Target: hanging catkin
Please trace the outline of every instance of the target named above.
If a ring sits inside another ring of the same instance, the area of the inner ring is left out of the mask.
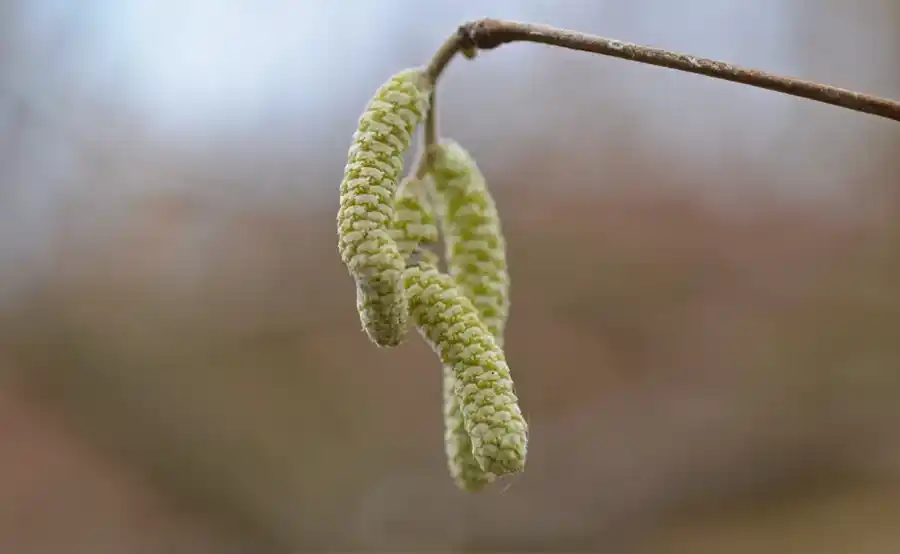
[[[488,328],[501,345],[509,309],[509,278],[506,259],[506,245],[496,204],[488,189],[486,181],[472,157],[456,141],[446,140],[434,147],[432,171],[436,196],[441,200],[436,203],[441,221],[448,271],[458,285],[472,301]]]
[[[470,438],[473,458],[482,471],[499,477],[524,470],[527,450],[527,425],[519,407],[510,372],[503,351],[481,319],[471,300],[458,288],[453,279],[425,260],[407,268],[405,278],[410,311],[420,333],[438,354],[443,364],[453,370],[456,393],[465,430]]]
[[[412,265],[414,256],[433,265],[437,265],[437,257],[426,248],[437,243],[438,235],[433,206],[429,200],[425,181],[431,179],[430,174],[420,179],[410,175],[401,182],[396,197],[393,226],[391,234],[398,246],[400,252]],[[455,391],[456,378],[452,368],[442,364],[445,434],[445,447],[448,469],[455,484],[462,489],[473,491],[481,489],[492,481],[494,476],[481,470],[473,455],[471,440],[464,426],[464,422]]]
[[[503,334],[508,313],[509,278],[507,273],[505,245],[498,213],[483,176],[471,156],[456,141],[446,140],[433,148],[434,191],[441,216],[448,270],[462,292],[468,296],[499,346],[503,346]],[[483,472],[472,456],[471,440],[465,429],[463,418],[455,391],[458,385],[453,368],[443,366],[445,441],[451,475],[459,487],[468,490],[479,490],[494,480],[494,474]]]
[[[449,469],[458,487],[476,491],[499,477],[524,470],[528,435],[502,346],[507,313],[509,280],[506,270],[505,246],[495,206],[483,178],[469,155],[454,141],[445,141],[429,156],[427,169],[422,176],[411,175],[397,186],[412,133],[428,108],[430,89],[422,69],[400,71],[378,90],[362,115],[350,149],[341,192],[338,226],[340,255],[356,283],[358,311],[366,333],[379,346],[396,346],[402,341],[410,314],[420,333],[440,356],[443,369],[445,440]],[[427,248],[439,239],[434,210],[440,215],[449,275],[437,269],[437,256]]]
[[[370,339],[380,346],[391,347],[400,344],[407,329],[408,303],[404,293],[402,277],[405,261],[390,233],[397,183],[403,170],[403,156],[409,147],[411,135],[427,111],[430,89],[423,69],[407,69],[393,76],[379,88],[361,116],[348,155],[348,160],[340,190],[340,206],[337,218],[340,255],[357,285],[357,307],[363,327]]]

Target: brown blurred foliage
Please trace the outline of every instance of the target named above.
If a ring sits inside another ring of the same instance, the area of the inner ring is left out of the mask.
[[[520,171],[494,176],[510,239],[515,303],[508,349],[533,432],[530,471],[506,490],[468,498],[452,488],[445,474],[440,443],[438,372],[432,354],[416,339],[397,351],[378,351],[360,334],[349,283],[328,239],[332,234],[332,213],[299,219],[275,214],[234,216],[205,248],[201,265],[181,266],[173,259],[203,208],[169,200],[134,207],[141,214],[104,246],[65,246],[55,273],[4,327],[16,374],[96,439],[149,471],[159,482],[219,517],[241,522],[249,536],[311,548],[584,548],[637,537],[690,509],[721,506],[688,522],[692,526],[748,502],[781,506],[884,470],[894,459],[900,378],[893,368],[900,353],[894,330],[900,323],[900,262],[891,225],[796,207],[757,207],[742,217],[706,207],[698,197],[617,193],[556,197],[528,193],[546,187],[523,162]],[[673,167],[662,166],[630,178],[645,182],[672,177]],[[545,160],[547,173],[567,174],[564,164]]]

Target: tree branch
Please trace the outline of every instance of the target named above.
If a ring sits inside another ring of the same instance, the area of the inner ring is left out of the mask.
[[[460,52],[472,59],[477,50],[489,50],[510,42],[532,42],[609,56],[739,83],[770,90],[885,118],[900,121],[900,102],[813,82],[771,74],[758,70],[745,68],[718,61],[620,41],[544,25],[492,19],[483,19],[462,24],[455,34],[446,41],[435,54],[427,68],[427,74],[434,86],[456,53]],[[426,126],[429,131],[425,138],[426,152],[436,139],[436,112],[433,102],[427,117]]]

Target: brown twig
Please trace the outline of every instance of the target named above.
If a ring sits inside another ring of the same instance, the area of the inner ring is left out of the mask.
[[[900,121],[900,102],[813,82],[771,74],[758,70],[745,68],[718,61],[620,41],[544,25],[492,19],[483,19],[462,24],[455,34],[446,41],[435,54],[427,69],[428,75],[434,85],[457,52],[465,52],[471,58],[476,50],[488,50],[510,42],[532,42],[609,56],[735,82],[812,100],[860,112]],[[436,136],[436,111],[432,103],[426,124],[430,132],[425,136],[426,149],[433,144]]]

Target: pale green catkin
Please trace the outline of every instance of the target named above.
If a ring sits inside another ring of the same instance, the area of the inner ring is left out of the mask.
[[[416,252],[427,263],[437,265],[436,255],[427,250],[416,251],[421,246],[431,246],[438,242],[438,230],[435,220],[433,207],[427,197],[428,188],[425,181],[431,179],[430,175],[421,180],[410,175],[401,182],[396,198],[392,236],[397,243],[399,250],[404,257],[409,258]],[[456,392],[456,377],[452,367],[442,364],[442,389],[444,402],[445,442],[448,469],[455,484],[463,490],[474,491],[480,490],[494,480],[494,475],[483,471],[475,460],[472,451],[472,443],[465,426]]]
[[[393,76],[379,88],[361,116],[348,153],[348,160],[340,190],[340,205],[337,222],[341,258],[357,285],[357,306],[363,327],[370,339],[379,346],[392,347],[401,343],[407,329],[408,307],[402,279],[405,261],[390,233],[398,181],[403,170],[403,157],[409,146],[412,134],[428,109],[430,87],[423,69],[407,69]]]
[[[421,334],[438,354],[443,364],[453,370],[455,394],[458,400],[465,430],[470,438],[473,458],[482,471],[493,475],[483,477],[488,481],[493,478],[519,472],[524,469],[527,450],[527,424],[520,410],[509,368],[503,351],[481,319],[473,303],[457,286],[452,277],[441,272],[432,264],[424,261],[406,268],[405,281],[411,314]]]
[[[442,225],[449,271],[462,291],[470,298],[498,345],[502,347],[509,302],[508,298],[509,278],[506,266],[505,241],[503,237],[498,213],[483,176],[471,156],[456,142],[447,140],[436,146],[433,166],[435,189],[442,218]],[[444,366],[445,438],[452,474],[458,486],[467,490],[478,490],[493,481],[496,476],[482,471],[470,453],[472,449],[471,439],[466,431],[455,393],[456,378],[452,368]]]
[[[397,243],[400,252],[409,260],[415,251],[426,263],[437,265],[437,256],[425,249],[417,250],[421,246],[427,247],[437,243],[439,237],[432,204],[427,197],[431,176],[427,175],[422,180],[410,175],[401,182],[396,196],[392,236]],[[495,476],[482,470],[474,458],[471,440],[464,426],[464,420],[456,394],[456,377],[452,367],[442,364],[442,390],[444,402],[445,444],[448,470],[457,487],[469,491],[477,491],[494,481]]]
[[[506,255],[506,245],[496,204],[488,189],[486,181],[472,157],[456,141],[446,140],[434,147],[432,173],[442,225],[448,271],[457,284],[472,301],[488,328],[501,346],[509,310],[509,278]]]

